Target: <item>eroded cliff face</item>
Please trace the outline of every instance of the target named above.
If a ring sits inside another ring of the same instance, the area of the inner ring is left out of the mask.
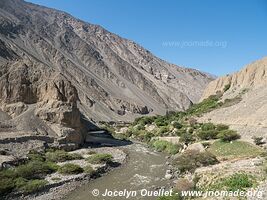
[[[111,33],[99,26],[83,22],[63,12],[27,3],[21,0],[0,0],[0,99],[2,111],[9,115],[13,124],[13,129],[22,130],[28,129],[27,123],[31,123],[30,130],[39,133],[69,138],[74,141],[83,141],[81,133],[84,127],[80,119],[82,114],[85,118],[104,121],[115,120],[129,121],[144,114],[164,114],[169,110],[183,110],[187,108],[194,102],[198,101],[204,88],[213,79],[208,75],[196,70],[179,67],[168,63],[154,56],[148,51],[132,41],[120,37]],[[40,128],[29,120],[23,121],[19,126],[15,119],[22,120],[22,116],[32,117],[46,128]],[[3,119],[7,117],[3,113]]]
[[[224,88],[228,85],[229,89],[227,90],[229,91],[224,94],[226,95],[232,91],[240,91],[243,89],[254,89],[266,86],[267,84],[267,57],[264,57],[264,58],[256,61],[248,65],[238,72],[237,72],[233,74],[221,77],[209,83],[207,87],[204,91],[203,95],[201,99],[202,100],[214,94],[219,91],[224,91]]]
[[[29,105],[34,105],[33,114],[42,120],[46,122],[46,123],[56,135],[64,139],[69,142],[82,143],[83,141],[83,126],[81,122],[81,114],[77,106],[78,96],[76,88],[61,74],[52,70],[47,69],[43,66],[37,65],[37,63],[24,63],[21,61],[17,61],[11,64],[9,63],[2,68],[2,74],[0,82],[0,93],[1,109],[9,115],[15,122],[17,117],[18,117],[29,109]],[[31,119],[26,119],[23,121],[30,120]],[[32,131],[34,131],[33,127]]]
[[[223,91],[222,99],[234,99],[240,96],[242,100],[229,107],[220,108],[213,111],[203,116],[201,120],[206,121],[212,121],[216,123],[222,123],[231,125],[232,127],[240,132],[244,138],[250,138],[250,140],[252,136],[265,136],[267,129],[267,97],[266,99],[267,93],[267,56],[262,59],[254,62],[246,66],[240,71],[228,76],[221,77],[213,81],[209,84],[207,88],[204,92],[202,99],[206,98],[211,95],[215,94],[219,91]]]

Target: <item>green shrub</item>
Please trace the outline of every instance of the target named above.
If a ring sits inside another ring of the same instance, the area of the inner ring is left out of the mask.
[[[218,138],[222,141],[226,142],[230,142],[230,141],[239,139],[240,137],[240,136],[236,131],[232,130],[223,130],[225,131],[221,131],[218,135]]]
[[[146,129],[145,128],[144,125],[140,124],[138,124],[133,127],[133,131],[136,132],[142,130]]]
[[[218,163],[218,161],[216,157],[212,154],[208,152],[189,151],[186,151],[178,156],[178,157],[174,159],[173,163],[178,169],[181,173],[184,173],[188,171],[190,172],[194,172],[196,168],[204,166],[212,165]]]
[[[44,154],[39,153],[34,151],[31,152],[26,156],[30,159],[28,160],[35,161],[39,161],[44,162],[45,161],[45,157]]]
[[[203,125],[202,123],[201,130],[206,131],[215,130],[216,128],[216,126],[212,123],[204,123]]]
[[[172,124],[174,128],[180,129],[184,126],[182,124],[177,121],[173,121]]]
[[[170,142],[169,146],[168,144],[165,150],[168,154],[174,155],[178,153],[182,147],[180,146],[182,145],[175,144],[171,144]]]
[[[0,194],[1,196],[6,194],[12,192],[12,191],[15,187],[14,179],[10,178],[1,178],[0,181]]]
[[[229,126],[227,125],[222,124],[218,124],[216,127],[217,132],[218,131],[227,130],[229,129]]]
[[[266,143],[262,140],[265,138],[261,137],[253,137],[254,143],[257,145],[261,145]]]
[[[90,163],[95,164],[102,164],[107,163],[112,161],[113,157],[112,155],[108,154],[97,154],[93,155],[85,159]]]
[[[18,188],[17,189],[25,193],[30,193],[35,192],[45,187],[45,185],[49,182],[45,180],[38,180],[40,179],[32,180],[28,180],[24,179],[26,180],[20,180],[18,184]]]
[[[137,139],[143,142],[149,142],[150,140],[154,135],[153,133],[143,130],[142,130],[138,132],[137,132],[135,136],[137,137],[135,138],[139,138]]]
[[[162,126],[162,128],[161,126],[157,132],[157,135],[162,136],[163,136],[167,133],[169,132],[169,127],[165,126]]]
[[[39,178],[51,173],[55,172],[57,167],[55,164],[47,162],[35,161],[31,161],[26,164],[16,167],[15,172],[18,177],[22,177],[28,179]]]
[[[211,95],[211,96],[206,99],[205,99],[201,102],[197,104],[192,105],[186,112],[189,115],[197,115],[197,116],[207,112],[209,112],[219,107],[220,107],[219,100],[220,96],[218,95]]]
[[[210,186],[211,189],[217,189],[231,191],[244,191],[249,188],[253,187],[256,182],[254,178],[250,175],[249,175],[242,173],[237,173],[230,176],[220,180],[215,184]]]
[[[158,116],[154,122],[155,122],[155,123],[158,127],[163,126],[167,126],[168,125],[168,121],[167,123],[166,118],[163,117],[165,116],[159,116],[159,118]]]
[[[156,150],[162,152],[165,150],[169,143],[169,142],[161,140],[157,140],[152,143],[152,147]]]
[[[183,132],[180,136],[180,142],[182,142],[186,144],[187,145],[195,141],[195,137],[190,133]]]
[[[15,169],[2,169],[4,170],[0,170],[0,179],[8,178],[12,178],[13,179],[17,177],[17,173],[16,173]]]
[[[253,186],[253,183],[251,179],[250,181],[250,177],[246,174],[241,173],[237,173],[228,178],[223,181],[223,185],[224,185],[230,189],[228,190],[234,191],[238,190],[242,190],[246,188],[249,188]]]
[[[216,139],[219,132],[215,130],[207,130],[205,131],[203,130],[198,133],[198,137],[203,140],[205,140]]]
[[[145,117],[136,118],[133,123],[133,125],[142,124],[140,125],[145,126],[147,124],[152,124],[153,120],[154,122],[155,117],[147,117],[143,116]]]
[[[159,140],[157,140],[152,142],[152,147],[156,150],[162,152],[164,151],[168,153],[173,155],[178,153],[182,147],[180,146],[182,145],[174,144],[173,144],[167,141]]]
[[[73,153],[73,154],[66,152],[62,150],[57,150],[53,152],[48,152],[45,154],[46,160],[53,162],[62,162],[70,160],[76,160],[84,158],[79,154]]]
[[[227,84],[226,86],[225,84],[223,91],[225,92],[229,90],[231,86],[231,84]]]
[[[193,134],[194,130],[194,128],[193,127],[189,127],[187,131],[188,133]]]
[[[15,184],[17,190],[20,190],[20,188],[24,187],[28,181],[27,179],[20,177],[18,177],[18,178],[14,180]]]
[[[96,172],[95,171],[90,165],[86,165],[88,166],[84,167],[84,172],[90,175],[92,175]]]
[[[59,173],[64,174],[76,174],[83,173],[84,170],[78,165],[70,163],[66,163],[68,164],[65,164],[59,167],[59,170],[58,168]]]

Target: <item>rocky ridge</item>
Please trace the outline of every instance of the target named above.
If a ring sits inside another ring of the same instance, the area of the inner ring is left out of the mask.
[[[242,97],[242,100],[229,107],[220,108],[213,111],[204,115],[201,120],[204,121],[211,121],[215,123],[222,123],[231,125],[233,129],[237,130],[241,133],[244,138],[250,139],[254,136],[263,136],[266,134],[267,126],[266,116],[267,114],[267,101],[266,97],[267,93],[266,87],[267,83],[267,77],[266,73],[267,67],[267,57],[263,58],[248,65],[240,71],[233,74],[218,78],[210,83],[204,92],[202,99],[204,99],[211,95],[215,94],[221,91],[223,93],[222,100],[230,99],[234,99],[238,97]]]
[[[89,120],[104,121],[131,121],[135,117],[145,114],[163,114],[169,110],[183,110],[187,108],[194,102],[198,101],[204,88],[212,78],[210,75],[191,69],[183,68],[166,62],[156,57],[134,42],[120,37],[111,33],[97,25],[90,24],[74,18],[67,13],[28,3],[22,0],[1,0],[0,5],[0,110],[1,137],[9,137],[10,132],[17,133],[25,132],[36,135],[50,135],[63,138],[62,142],[70,142],[81,143],[83,139],[83,132],[87,131],[90,125]]]

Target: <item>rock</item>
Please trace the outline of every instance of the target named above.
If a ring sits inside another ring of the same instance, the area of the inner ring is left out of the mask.
[[[169,180],[173,178],[172,174],[168,173],[165,174],[165,179]]]
[[[186,148],[186,150],[190,150],[194,151],[203,152],[205,151],[205,146],[204,148],[203,144],[199,143],[195,143],[190,145]]]
[[[167,170],[166,173],[167,174],[171,174],[171,170]]]
[[[122,127],[119,131],[119,133],[126,133],[127,132],[129,128],[127,127]]]
[[[151,132],[157,128],[156,125],[152,124],[148,125],[146,125],[145,128],[146,131]]]

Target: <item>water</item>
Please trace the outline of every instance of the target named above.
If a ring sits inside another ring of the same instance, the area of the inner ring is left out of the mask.
[[[103,197],[102,194],[104,194],[106,190],[113,191],[125,191],[123,190],[131,191],[136,191],[136,196],[134,192],[132,192],[129,199],[148,199],[154,200],[158,198],[153,195],[153,197],[143,197],[140,195],[142,189],[146,189],[148,191],[160,191],[156,188],[164,187],[170,184],[170,182],[164,178],[167,168],[165,156],[167,155],[153,152],[141,144],[135,144],[123,147],[125,149],[129,156],[128,160],[126,164],[120,168],[114,170],[107,175],[92,181],[88,184],[81,187],[71,193],[65,200],[96,200],[123,199],[127,199],[124,197]],[[92,191],[96,189],[100,192],[98,197],[92,196]]]

